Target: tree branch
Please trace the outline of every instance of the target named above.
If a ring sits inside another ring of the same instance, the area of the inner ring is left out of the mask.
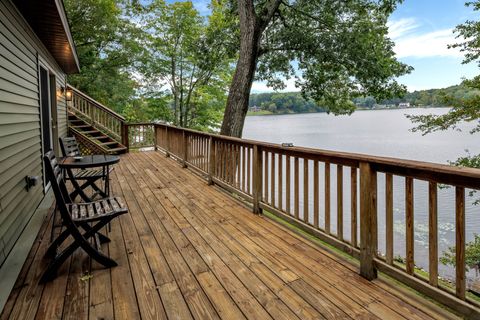
[[[263,31],[266,28],[279,8],[280,4],[284,3],[284,1],[282,0],[270,0],[270,1],[264,8],[262,13],[260,17],[260,27]]]

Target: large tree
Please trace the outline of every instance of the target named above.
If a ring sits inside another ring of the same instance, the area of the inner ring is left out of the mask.
[[[191,1],[167,3],[161,0],[154,0],[144,8],[145,12],[143,20],[150,40],[148,45],[149,57],[145,63],[144,70],[145,79],[149,80],[149,90],[166,90],[171,100],[174,124],[183,127],[191,127],[201,129],[217,127],[222,115],[232,71],[232,59],[236,51],[226,44],[231,43],[232,31],[229,27],[230,22],[223,12],[223,7],[213,2],[211,8],[211,13],[208,17],[204,17],[196,10]]]
[[[222,134],[240,137],[248,107],[249,95],[254,80],[267,81],[268,85],[274,88],[282,88],[284,80],[294,77],[305,98],[312,98],[331,112],[338,114],[353,112],[354,106],[350,100],[356,96],[371,95],[378,99],[383,99],[403,93],[406,89],[395,81],[395,77],[408,73],[412,68],[397,61],[393,49],[394,44],[388,37],[387,19],[401,0],[352,0],[346,1],[326,0],[229,0],[231,11],[238,14],[240,35],[239,40],[239,53],[235,72],[232,80],[221,130]]]
[[[442,100],[444,105],[448,105],[452,107],[447,113],[440,115],[427,114],[429,115],[408,116],[417,126],[412,130],[422,132],[423,134],[450,129],[458,129],[458,125],[464,122],[468,122],[477,124],[470,130],[471,135],[480,132],[480,75],[471,79],[463,81],[462,85],[469,89],[469,94],[461,97],[452,95],[445,91]],[[451,48],[459,48],[465,55],[464,63],[477,62],[480,67],[480,21],[468,21],[456,27],[455,32],[460,42],[450,45]],[[468,154],[451,163],[456,165],[480,168],[480,154]],[[468,6],[472,6],[475,11],[480,11],[480,0],[465,3]]]

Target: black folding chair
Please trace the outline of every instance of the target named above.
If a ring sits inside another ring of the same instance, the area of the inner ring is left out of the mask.
[[[115,261],[103,254],[100,247],[101,243],[110,242],[109,238],[100,233],[100,229],[107,225],[111,220],[120,215],[129,212],[123,203],[120,198],[114,197],[88,203],[72,203],[69,196],[63,177],[61,169],[52,150],[45,154],[44,159],[47,177],[53,189],[58,207],[65,230],[53,241],[47,250],[45,255],[53,258],[42,276],[41,281],[44,282],[51,280],[60,266],[76,249],[81,248],[92,258],[101,264],[106,267],[112,267],[118,265]],[[73,237],[74,242],[58,254],[57,251],[60,246],[69,236]],[[94,240],[94,245],[90,244],[90,240]]]
[[[104,167],[100,169],[82,169],[75,172],[73,179],[80,181],[85,181],[80,185],[80,189],[83,190],[90,186],[95,191],[94,198],[96,194],[101,196],[99,197],[107,196],[110,194],[109,189],[109,182],[110,181],[106,180],[109,172],[106,172],[107,169]],[[65,157],[69,157],[82,156],[77,142],[75,137],[60,137],[59,139],[60,145],[62,152]],[[105,186],[103,191],[94,183],[99,180],[104,180],[104,186]],[[74,190],[70,196],[74,200],[79,194],[78,190]],[[65,179],[69,180],[71,178],[64,174]],[[109,171],[113,170],[113,168],[108,168]]]

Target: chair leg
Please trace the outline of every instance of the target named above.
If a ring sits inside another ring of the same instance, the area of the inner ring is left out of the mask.
[[[64,241],[70,234],[74,237],[74,242],[52,260],[43,274],[40,281],[45,282],[51,280],[55,275],[57,270],[74,251],[80,247],[92,258],[107,268],[117,266],[117,263],[113,260],[94,248],[89,242],[88,239],[98,233],[99,230],[111,221],[115,217],[109,217],[111,218],[101,221],[100,221],[83,234],[82,235],[75,225],[67,225],[65,230],[55,241],[55,243],[60,243],[62,237]]]
[[[97,232],[100,241],[103,245],[103,243],[107,243],[111,241],[111,239],[110,239],[106,236],[100,232]],[[92,227],[87,223],[83,223],[85,224],[81,224],[81,226],[86,232],[92,229]]]
[[[75,250],[80,246],[79,243],[75,242],[68,247],[53,259],[47,267],[47,268],[44,272],[40,280],[40,282],[44,283],[49,281],[53,279],[54,275],[55,276],[58,269]]]
[[[70,234],[71,233],[67,230],[64,230],[50,245],[46,251],[44,256],[47,257],[51,257],[55,256],[57,248],[67,239]]]
[[[98,231],[107,224],[113,217],[109,218],[111,219],[100,221],[85,233],[85,234],[78,237],[79,233],[72,234],[79,244],[82,249],[92,258],[98,262],[106,267],[112,267],[117,266],[117,263],[113,260],[94,248],[88,241],[87,239],[96,234],[98,234]]]
[[[55,207],[52,216],[52,226],[50,236],[50,244],[53,240],[54,232],[55,229],[56,215],[58,208],[57,204],[55,204]]]

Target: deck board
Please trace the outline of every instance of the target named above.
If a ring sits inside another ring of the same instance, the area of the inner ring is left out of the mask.
[[[403,291],[390,287],[386,290],[385,283],[377,280],[371,282],[360,277],[354,265],[265,217],[256,215],[225,193],[214,187],[208,186],[204,180],[158,152],[125,154],[112,173],[113,194],[123,197],[131,212],[113,221],[109,235],[113,242],[104,245],[104,250],[120,265],[111,269],[105,269],[93,262],[79,250],[62,267],[56,279],[44,285],[37,283],[46,262],[42,257],[48,243],[52,219],[46,220],[0,319],[217,319],[427,319],[455,317],[420,297],[402,298]]]

